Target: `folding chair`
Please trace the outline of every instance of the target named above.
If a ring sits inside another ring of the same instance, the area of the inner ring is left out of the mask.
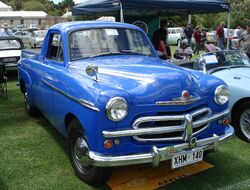
[[[5,65],[1,65],[0,63],[0,98],[5,99],[7,99],[7,76],[6,69]]]

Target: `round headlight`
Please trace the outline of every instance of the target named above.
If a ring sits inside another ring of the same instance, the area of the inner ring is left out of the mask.
[[[228,102],[229,98],[229,90],[226,86],[222,85],[221,85],[217,87],[215,91],[214,98],[215,102],[220,105],[226,104]]]
[[[120,121],[125,118],[128,112],[128,107],[127,103],[125,99],[120,97],[114,97],[109,100],[106,106],[106,110],[107,116],[110,120],[115,121]]]

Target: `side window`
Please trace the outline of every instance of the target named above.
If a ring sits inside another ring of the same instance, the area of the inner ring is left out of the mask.
[[[64,60],[63,50],[61,38],[60,34],[55,33],[51,33],[50,36],[49,45],[48,47],[47,58],[50,59],[60,62],[63,62]]]

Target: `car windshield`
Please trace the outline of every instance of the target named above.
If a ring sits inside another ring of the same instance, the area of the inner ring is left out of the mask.
[[[21,45],[18,40],[0,40],[0,50],[7,50],[11,49],[12,50],[21,49]]]
[[[130,29],[122,28],[102,28],[98,29],[92,29],[77,31],[70,34],[70,51],[71,61],[87,58],[100,56],[104,56],[120,54],[133,54],[147,56],[151,56],[156,57],[156,56],[151,46],[143,33],[139,31]]]
[[[216,52],[203,54],[202,56],[204,60],[206,69],[209,72],[214,72],[220,70],[229,68],[242,67],[250,67],[250,61],[248,57],[243,53],[239,51],[218,51]]]

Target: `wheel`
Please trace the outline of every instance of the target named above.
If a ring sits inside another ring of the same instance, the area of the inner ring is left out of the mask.
[[[38,111],[36,108],[28,103],[28,94],[25,90],[24,96],[24,100],[26,111],[27,112],[29,116],[33,117],[37,115]]]
[[[81,131],[81,126],[77,119],[73,119],[69,124],[69,131],[67,141],[68,149],[68,153],[71,164],[77,176],[86,183],[92,186],[96,187],[101,185],[108,180],[109,176],[110,176],[111,172],[110,168],[108,168],[96,167],[90,164],[88,156],[89,151],[89,147],[85,136],[82,130]]]
[[[236,132],[240,138],[241,137],[244,140],[248,142],[250,142],[250,102],[246,102],[238,106],[238,107],[234,113],[235,113],[234,119],[233,120],[233,124],[235,128]]]

